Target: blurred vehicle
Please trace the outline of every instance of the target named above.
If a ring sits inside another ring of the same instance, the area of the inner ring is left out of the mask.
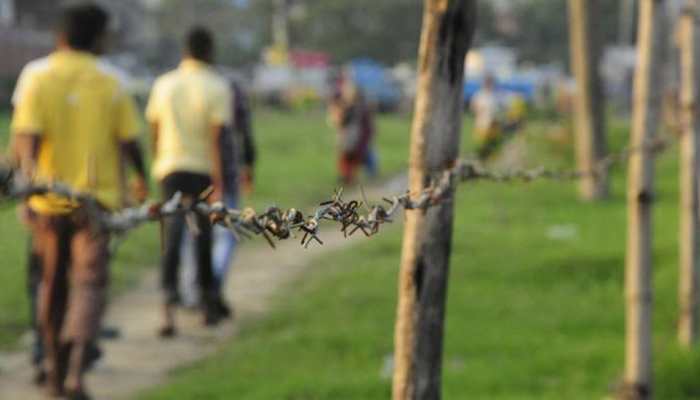
[[[496,78],[495,91],[505,96],[517,96],[530,105],[539,105],[544,103],[543,98],[549,97],[552,83],[561,79],[561,71],[555,66],[549,65],[527,66],[518,65],[515,50],[507,47],[495,46],[486,46],[469,51],[465,61],[465,80],[463,93],[466,106],[469,104],[475,94],[480,90],[485,76],[490,75]]]
[[[328,83],[330,71],[330,58],[326,53],[301,50],[292,50],[283,57],[268,58],[255,69],[252,91],[254,95],[269,105],[278,106],[285,108],[299,108],[308,107],[319,102],[328,96]]]
[[[362,58],[351,61],[344,69],[345,78],[352,80],[363,92],[367,102],[381,112],[392,112],[397,110],[401,104],[402,96],[399,83],[394,79],[390,71],[374,60],[367,58]]]
[[[537,93],[537,83],[534,81],[526,78],[518,77],[512,77],[505,80],[498,79],[495,85],[496,92],[509,95],[518,95],[528,103],[534,103]],[[483,78],[473,78],[467,80],[464,85],[464,91],[463,91],[465,103],[466,104],[470,103],[474,95],[481,89],[483,82]]]

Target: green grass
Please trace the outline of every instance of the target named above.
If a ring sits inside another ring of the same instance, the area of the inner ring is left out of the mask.
[[[257,207],[265,207],[275,204],[281,207],[303,207],[310,206],[333,194],[333,190],[338,186],[337,181],[335,142],[335,132],[325,123],[325,115],[318,111],[312,111],[306,114],[283,113],[260,110],[256,115],[255,138],[258,149],[259,167],[256,172],[256,190],[249,202]],[[409,135],[409,120],[394,116],[380,116],[377,121],[379,133],[376,144],[379,150],[382,176],[387,177],[399,170],[407,168],[406,151]]]
[[[623,290],[625,230],[624,178],[618,169],[613,182],[613,198],[603,203],[587,204],[578,202],[574,185],[548,182],[506,185],[483,183],[462,185],[458,194],[448,299],[443,387],[445,399],[600,399],[609,394],[610,387],[620,380],[623,363],[624,323]],[[142,394],[141,399],[217,399],[240,398],[249,400],[388,399],[391,383],[379,373],[392,347],[400,241],[400,227],[393,227],[374,239],[316,262],[313,270],[278,296],[276,306],[269,316],[242,325],[240,335],[212,358],[175,372],[168,384]],[[656,399],[700,398],[700,351],[681,352],[675,340],[677,267],[677,175],[675,155],[669,154],[660,159],[658,171],[658,201],[655,208],[654,273],[654,347]],[[567,165],[570,151],[565,145],[559,158],[551,153],[552,145],[537,134],[543,126],[534,123],[530,141],[543,159],[555,165]],[[558,226],[574,232],[574,237],[554,239],[547,233]],[[624,127],[616,126],[612,142],[616,148],[627,139]]]
[[[317,113],[302,115],[259,110],[255,115],[255,130],[259,151],[259,159],[256,174],[256,190],[252,197],[244,200],[245,204],[253,205],[259,209],[272,205],[307,208],[314,203],[331,195],[336,185],[335,157],[333,132],[326,124],[324,115]],[[2,263],[0,270],[0,348],[7,348],[14,345],[18,336],[27,329],[28,307],[25,292],[25,270],[26,232],[17,219],[14,204],[0,204],[0,259]],[[145,269],[156,265],[159,253],[159,233],[156,225],[149,225],[130,233],[119,249],[112,267],[114,289],[123,290],[136,280]],[[382,160],[383,175],[387,176],[405,167],[405,150],[408,139],[408,121],[398,117],[382,117],[377,121],[382,133],[377,140]],[[0,112],[0,151],[7,145],[9,120],[8,114]]]

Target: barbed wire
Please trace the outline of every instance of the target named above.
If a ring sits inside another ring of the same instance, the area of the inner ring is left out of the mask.
[[[507,171],[495,171],[486,169],[482,163],[473,160],[463,161],[457,165],[455,173],[459,176],[461,181],[468,181],[481,180],[495,182],[509,182],[516,181],[529,182],[539,180],[573,181],[589,177],[605,176],[614,165],[627,161],[631,155],[647,151],[653,154],[659,154],[668,149],[678,138],[672,136],[659,136],[644,144],[632,147],[627,147],[618,152],[611,153],[594,163],[589,171],[565,169],[554,169],[538,166],[533,168],[519,169]]]
[[[515,181],[530,182],[538,180],[572,181],[591,176],[606,174],[611,167],[626,160],[633,154],[649,151],[655,154],[667,150],[673,137],[665,136],[636,147],[627,148],[607,156],[596,163],[590,171],[566,170],[556,170],[539,167],[499,172],[487,169],[481,162],[474,160],[458,160],[453,167],[443,172],[431,181],[429,185],[418,193],[412,194],[408,191],[398,195],[383,198],[382,204],[370,204],[362,190],[362,200],[344,200],[342,188],[336,190],[329,200],[320,203],[313,213],[306,215],[297,208],[282,209],[278,207],[270,207],[258,214],[253,208],[235,209],[225,207],[221,202],[210,204],[211,189],[193,200],[179,192],[164,202],[147,204],[114,212],[105,211],[91,195],[72,191],[69,187],[59,184],[38,185],[21,179],[12,169],[0,167],[0,197],[15,199],[25,199],[35,195],[52,193],[80,204],[98,228],[121,235],[149,221],[159,221],[180,214],[197,214],[207,217],[211,223],[225,227],[239,239],[262,236],[272,248],[276,247],[275,241],[301,237],[301,245],[307,248],[312,243],[325,244],[319,235],[322,221],[331,221],[340,225],[340,231],[346,238],[360,232],[369,237],[377,234],[382,225],[393,222],[393,217],[400,209],[411,210],[426,210],[446,200],[458,183],[472,181],[511,182]]]

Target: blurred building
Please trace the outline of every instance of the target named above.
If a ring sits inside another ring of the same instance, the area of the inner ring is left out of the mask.
[[[45,54],[51,49],[52,42],[49,23],[52,19],[55,6],[51,0],[0,0],[0,49],[2,49],[2,57],[0,57],[0,107],[8,105],[14,82],[22,67],[26,62]]]

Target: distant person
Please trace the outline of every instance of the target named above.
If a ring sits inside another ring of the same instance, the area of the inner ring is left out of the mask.
[[[233,101],[233,125],[221,133],[220,151],[223,168],[223,201],[227,208],[239,208],[239,194],[241,190],[246,194],[250,194],[253,189],[254,166],[256,159],[256,150],[253,136],[250,105],[247,94],[240,84],[232,80],[230,85]],[[233,318],[233,309],[226,301],[223,294],[227,276],[234,256],[237,240],[231,231],[221,226],[214,226],[213,259],[214,277],[217,294],[217,306],[221,315],[226,318]],[[182,247],[181,258],[187,272],[195,271],[191,276],[196,281],[195,259],[193,250],[194,246],[192,233],[187,230]],[[182,293],[187,304],[198,304],[200,295],[193,288],[192,282],[184,282],[186,293]]]
[[[478,147],[477,152],[479,159],[484,160],[488,159],[497,149],[501,138],[501,130],[500,115],[502,111],[502,105],[495,89],[495,79],[489,75],[484,78],[482,87],[476,94],[471,102],[471,108],[475,116],[474,129],[475,127],[475,139]]]
[[[503,133],[510,135],[513,135],[520,131],[522,131],[526,124],[526,119],[528,111],[528,106],[527,102],[523,96],[517,93],[513,93],[507,96],[506,105],[506,110],[502,127]]]
[[[99,207],[109,210],[121,207],[123,196],[121,160],[126,158],[138,174],[134,187],[137,197],[144,199],[147,193],[144,163],[136,136],[139,125],[134,102],[112,69],[96,57],[104,51],[108,15],[102,8],[91,3],[79,3],[63,9],[54,52],[46,58],[32,62],[24,70],[15,92],[12,125],[13,147],[22,175],[39,183],[60,182],[79,192],[93,196]],[[89,346],[93,343],[99,330],[106,301],[109,254],[108,246],[109,234],[100,229],[80,204],[53,194],[30,197],[25,217],[31,228],[34,263],[30,263],[30,273],[42,275],[38,289],[38,323],[42,338],[47,391],[54,396],[66,395],[70,399],[89,399],[83,380]]]
[[[358,168],[363,165],[367,168],[369,177],[376,177],[378,173],[378,163],[376,154],[373,149],[372,142],[375,134],[374,117],[372,112],[366,102],[360,88],[348,78],[341,83],[339,92],[332,100],[329,106],[329,120],[337,130],[338,156],[338,165],[339,181],[344,184],[354,184]]]
[[[158,78],[154,85],[146,110],[146,116],[152,127],[154,146],[154,157],[152,173],[162,186],[162,194],[167,199],[180,191],[188,200],[194,200],[209,188],[213,187],[212,201],[222,200],[225,180],[221,155],[221,141],[231,122],[231,94],[227,82],[216,73],[211,64],[214,60],[214,40],[207,28],[195,27],[186,36],[184,57],[178,68]],[[159,332],[160,337],[171,337],[176,334],[175,319],[175,307],[181,302],[178,288],[180,261],[180,251],[185,225],[185,215],[179,215],[165,219],[164,254],[161,262],[162,284],[164,291],[164,322]],[[212,227],[205,216],[196,215],[197,276],[202,299],[203,323],[208,326],[217,324],[222,316],[219,305],[223,303],[216,288],[212,262]]]

